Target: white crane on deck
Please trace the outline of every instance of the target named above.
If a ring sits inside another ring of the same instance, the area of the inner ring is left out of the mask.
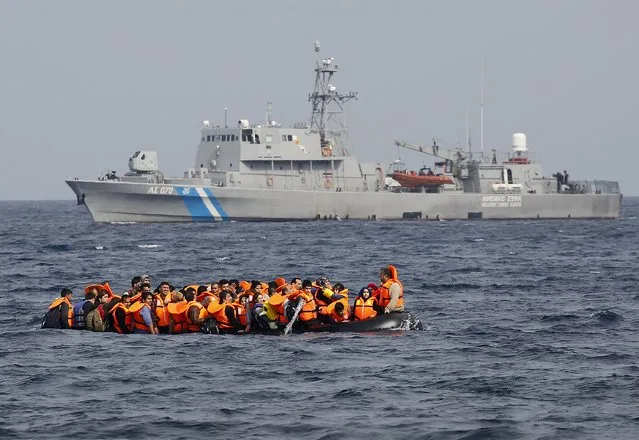
[[[398,140],[395,140],[394,145],[430,155],[438,158],[451,161],[456,164],[457,164],[467,158],[461,148],[453,150],[449,149],[440,149],[435,140],[433,140],[433,145],[429,147],[420,146]]]

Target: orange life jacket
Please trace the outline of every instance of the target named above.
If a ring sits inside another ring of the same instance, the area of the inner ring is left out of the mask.
[[[136,328],[143,331],[150,332],[150,328],[148,327],[140,313],[142,309],[146,307],[150,309],[150,305],[140,302],[136,302],[129,307],[129,311],[132,315],[131,330]]]
[[[354,304],[354,320],[362,320],[374,317],[377,315],[377,311],[374,308],[374,306],[377,302],[376,298],[370,297],[366,300],[362,297],[357,297]]]
[[[307,294],[305,291],[301,290],[290,294],[289,299],[295,303],[298,297],[303,298],[306,302],[300,311],[298,318],[302,321],[308,321],[312,320],[317,319],[317,307],[314,298],[312,294]]]
[[[192,301],[187,304],[187,308],[185,312],[184,311],[185,316],[186,330],[189,332],[201,332],[201,325],[194,322],[190,319],[189,311],[192,307],[196,307],[198,310],[198,319],[205,319],[208,315],[207,311],[198,301]]]
[[[326,311],[330,319],[334,322],[340,322],[347,321],[349,316],[349,310],[348,299],[344,298],[333,302],[327,306]],[[345,312],[345,316],[340,316],[335,310],[335,306],[339,303],[344,305]]]
[[[132,315],[124,304],[120,302],[118,303],[111,309],[110,314],[112,317],[113,325],[117,333],[124,334],[126,333],[121,327],[116,315],[116,311],[120,309],[124,310],[125,314],[125,324],[128,329],[132,328],[131,327],[132,321]]]
[[[172,320],[173,324],[173,327],[169,326],[170,329],[173,334],[177,334],[186,332],[188,323],[187,322],[186,317],[189,305],[184,301],[174,303],[168,303],[166,306],[166,310],[169,314],[169,324]]]
[[[237,305],[232,303],[230,304],[225,304],[221,305],[222,307],[216,309],[213,314],[212,317],[216,320],[218,328],[223,330],[226,329],[234,329],[238,327],[232,325],[229,319],[226,315],[226,307],[230,307],[233,309],[233,313],[237,316]]]
[[[234,303],[232,304],[235,309],[236,315],[240,323],[244,326],[246,326],[248,322],[247,319],[247,313],[246,309],[243,304],[238,303]]]
[[[165,327],[169,326],[170,315],[167,309],[166,310],[166,305],[162,299],[159,294],[154,294],[153,297],[155,308],[155,315],[157,318],[157,325],[160,327]]]
[[[51,310],[61,306],[65,301],[68,306],[68,311],[66,319],[68,324],[68,328],[73,328],[73,306],[67,297],[61,297],[55,299],[51,304],[48,309]],[[61,319],[65,319],[63,316]]]
[[[386,307],[390,302],[391,298],[389,289],[392,284],[397,283],[400,287],[400,293],[399,298],[397,302],[397,307],[403,307],[404,303],[403,294],[403,285],[398,280],[394,279],[390,279],[382,284],[379,289],[379,304],[381,308]]]
[[[284,308],[284,303],[291,295],[282,295],[281,293],[277,293],[270,297],[268,301],[269,305],[273,307],[277,314],[276,322],[281,325],[285,325],[288,324],[289,320],[286,315]]]

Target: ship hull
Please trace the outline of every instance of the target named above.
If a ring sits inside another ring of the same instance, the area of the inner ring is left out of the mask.
[[[347,192],[258,189],[223,187],[206,187],[103,181],[68,180],[67,183],[78,197],[82,199],[95,222],[207,222],[229,220],[259,221],[263,220],[286,221],[290,220],[341,219],[387,220],[406,219],[437,220],[468,219],[548,219],[571,218],[613,219],[619,217],[621,206],[621,194],[523,194],[435,193]]]

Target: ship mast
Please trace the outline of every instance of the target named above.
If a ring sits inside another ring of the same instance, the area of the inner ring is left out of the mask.
[[[312,112],[309,131],[319,133],[322,148],[328,148],[340,155],[350,155],[345,145],[348,135],[347,126],[344,117],[344,105],[347,101],[358,98],[356,92],[350,92],[343,94],[338,92],[336,87],[331,82],[339,67],[333,63],[334,57],[316,60],[314,91],[308,95],[308,99],[312,105]],[[315,41],[315,52],[320,52],[320,43]]]

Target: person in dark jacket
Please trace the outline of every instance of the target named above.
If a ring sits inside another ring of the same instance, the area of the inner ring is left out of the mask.
[[[74,306],[73,315],[74,315],[73,324],[74,329],[82,330],[86,330],[86,316],[93,310],[96,299],[96,294],[92,291],[85,294],[85,300],[77,302]]]

